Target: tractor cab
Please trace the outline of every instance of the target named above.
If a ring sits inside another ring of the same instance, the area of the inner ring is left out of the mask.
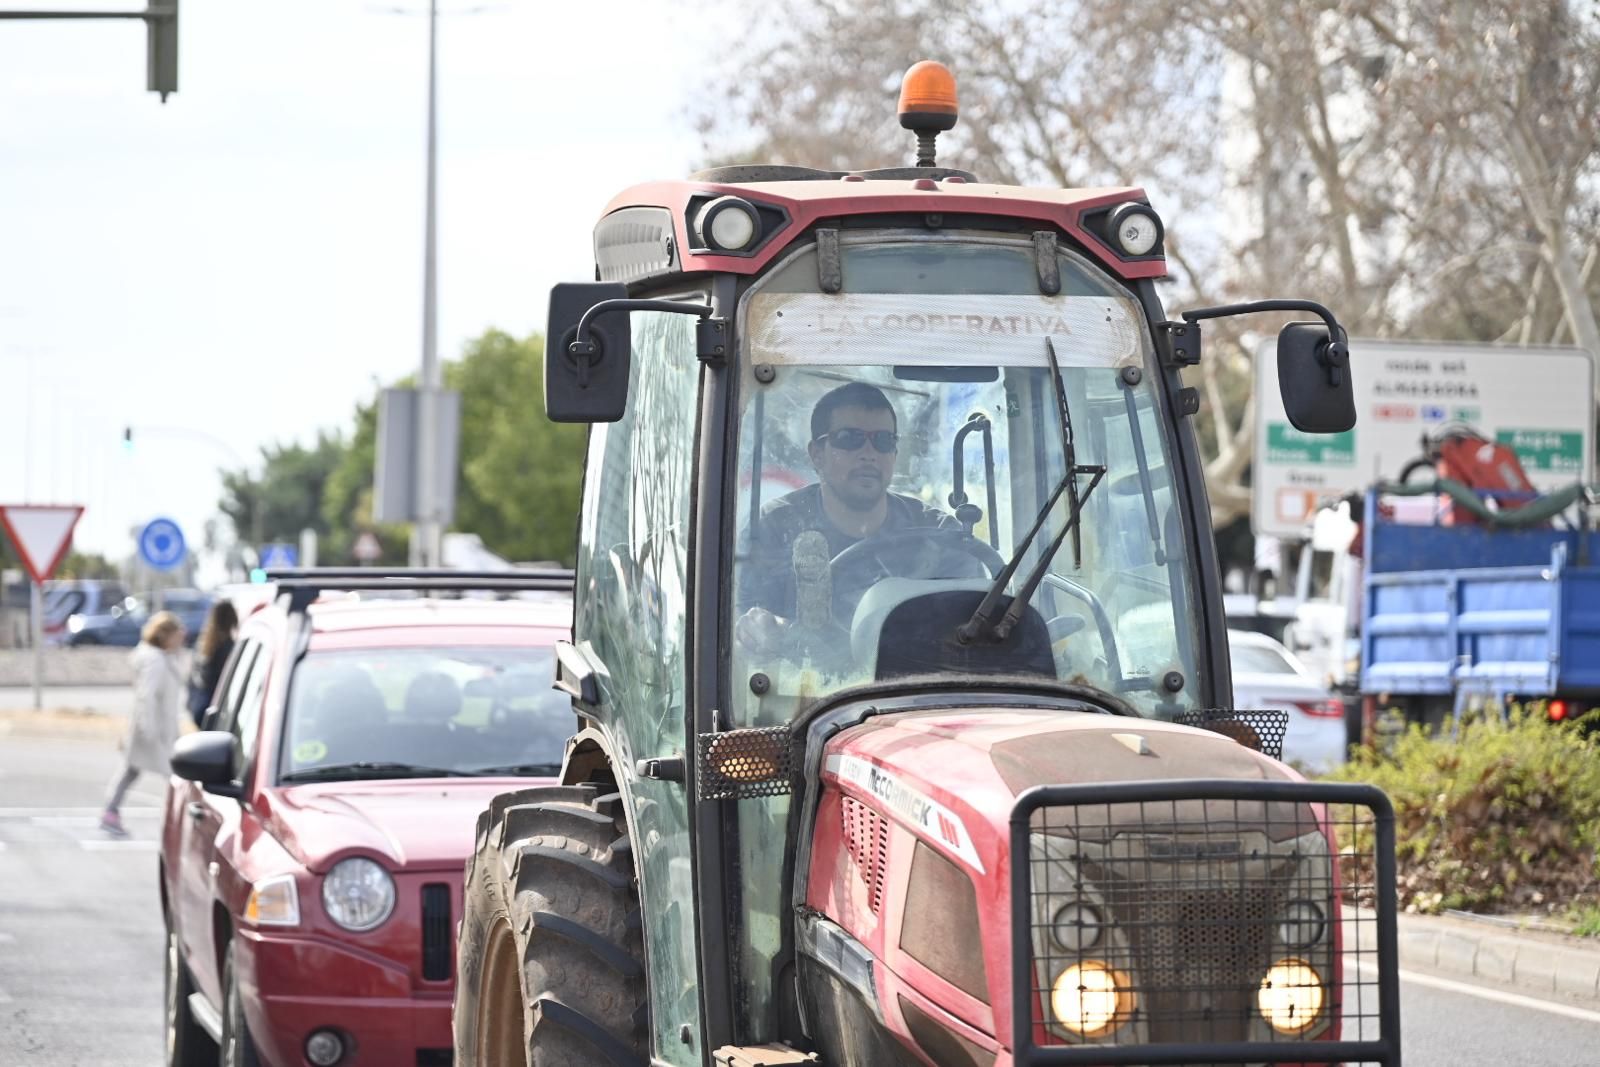
[[[591,424],[580,524],[573,642],[561,649],[557,680],[580,717],[562,772],[566,791],[502,797],[480,822],[480,855],[470,870],[457,1002],[457,1063],[539,1062],[537,1049],[589,1048],[598,1062],[682,1065],[1298,1062],[1389,1059],[1377,1029],[1379,976],[1341,979],[1339,917],[1326,787],[1306,784],[1273,757],[1282,722],[1232,711],[1225,622],[1193,418],[1199,399],[1180,374],[1201,358],[1201,321],[1228,314],[1304,312],[1279,335],[1280,380],[1289,417],[1303,432],[1343,432],[1355,422],[1343,329],[1321,304],[1284,299],[1165,315],[1153,284],[1166,273],[1162,222],[1139,188],[1039,189],[995,185],[936,164],[936,136],[956,123],[955,81],[940,65],[920,63],[906,75],[900,121],[918,137],[915,167],[852,174],[773,166],[730,167],[626,190],[609,205],[594,232],[595,282],[557,286],[551,297],[544,384],[548,417]],[[562,908],[570,869],[548,863],[556,836],[605,868],[594,883],[633,923],[594,906],[581,937]],[[1376,858],[1386,834],[1381,795],[1341,794]],[[1340,989],[1363,990],[1367,1044],[1341,1039]],[[1306,922],[1288,942],[1277,934],[1291,902]],[[1381,892],[1366,938],[1394,917]],[[599,987],[558,975],[605,971]]]

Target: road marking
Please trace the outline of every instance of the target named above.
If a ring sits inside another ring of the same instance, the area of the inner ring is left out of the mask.
[[[86,839],[77,842],[84,851],[157,851],[158,843],[154,841],[138,840],[90,840]]]
[[[1401,969],[1398,973],[1399,981],[1493,1001],[1516,1007],[1532,1009],[1600,1025],[1600,1012],[1565,1004],[1483,986]],[[1357,965],[1360,970],[1376,974],[1377,967],[1361,961]]]
[[[99,821],[95,815],[42,815],[30,817],[30,822],[35,825],[40,826],[71,827],[94,827],[98,825]]]

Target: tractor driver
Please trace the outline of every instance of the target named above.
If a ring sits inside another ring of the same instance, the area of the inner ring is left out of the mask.
[[[811,414],[808,454],[819,480],[764,505],[750,541],[750,559],[740,570],[736,604],[742,613],[735,628],[738,640],[753,651],[764,652],[779,649],[799,610],[796,573],[815,570],[851,546],[877,534],[917,528],[960,528],[954,516],[908,496],[889,491],[899,451],[896,413],[885,393],[873,386],[854,381],[829,391],[817,402]],[[813,530],[826,541],[825,555],[816,537],[807,538],[796,551],[796,542]]]

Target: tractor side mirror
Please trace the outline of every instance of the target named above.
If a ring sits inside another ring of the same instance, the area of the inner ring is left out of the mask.
[[[590,314],[601,302],[627,299],[626,287],[620,283],[562,283],[551,289],[544,358],[544,399],[547,418],[555,422],[595,423],[619,421],[626,407],[631,365],[630,314],[625,306]],[[579,337],[579,326],[588,315],[584,336]]]
[[[1350,430],[1357,421],[1347,346],[1341,329],[1339,339],[1331,339],[1328,327],[1322,322],[1294,322],[1283,327],[1278,337],[1277,353],[1280,388],[1286,413],[1294,428],[1306,433],[1337,433]]]

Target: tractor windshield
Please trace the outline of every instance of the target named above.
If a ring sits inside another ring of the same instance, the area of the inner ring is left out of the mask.
[[[808,703],[845,687],[910,675],[1032,676],[1089,686],[1115,696],[1143,713],[1165,716],[1200,703],[1191,570],[1169,476],[1171,448],[1145,318],[1136,300],[1081,257],[1059,255],[1059,294],[1042,293],[1034,244],[1024,239],[879,233],[845,237],[840,248],[843,291],[822,293],[815,250],[798,253],[749,292],[741,312],[737,537],[733,579],[731,663],[741,726],[788,721]]]

